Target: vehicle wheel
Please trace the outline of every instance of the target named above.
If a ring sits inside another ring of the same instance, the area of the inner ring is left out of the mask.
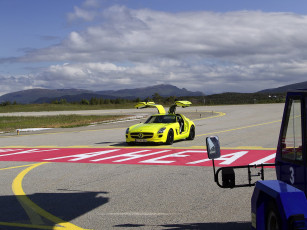
[[[172,129],[170,129],[167,136],[166,144],[168,145],[172,145],[174,140],[174,133]]]
[[[188,137],[187,140],[193,140],[195,137],[195,127],[193,124],[190,129],[190,132]]]
[[[281,220],[279,212],[275,203],[276,202],[271,201],[268,206],[267,208],[266,217],[266,230],[280,230],[281,228]]]

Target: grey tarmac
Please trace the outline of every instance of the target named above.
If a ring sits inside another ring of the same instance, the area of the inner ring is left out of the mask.
[[[37,205],[55,216],[84,229],[217,229],[250,229],[250,201],[253,188],[221,189],[213,182],[213,171],[211,167],[187,166],[122,165],[65,163],[46,163],[33,169],[23,178],[22,187],[26,195]],[[256,104],[252,105],[206,106],[178,109],[178,113],[184,113],[196,123],[196,138],[192,141],[184,141],[176,142],[171,146],[148,146],[155,148],[196,148],[205,149],[205,136],[219,135],[222,148],[237,149],[251,149],[276,148],[284,104]],[[91,126],[67,129],[55,129],[36,132],[27,132],[20,135],[13,133],[5,133],[0,135],[0,148],[15,147],[96,147],[106,147],[127,148],[124,137],[125,129],[132,124],[145,120],[142,118],[137,120],[95,125]],[[1,204],[9,204],[8,206],[2,205],[0,222],[11,222],[36,226],[56,226],[44,217],[36,217],[32,214],[30,219],[16,198],[11,188],[14,180],[26,167],[16,167],[36,162],[2,162],[0,163],[1,191]],[[118,113],[135,115],[144,114],[148,116],[156,110],[112,110],[107,113]],[[267,169],[265,175],[265,179],[275,179],[274,169]],[[0,224],[0,229],[30,229],[19,227],[11,227]],[[245,172],[239,172],[237,176],[245,176]]]

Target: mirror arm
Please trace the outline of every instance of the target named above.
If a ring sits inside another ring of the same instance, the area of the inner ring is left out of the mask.
[[[252,177],[255,177],[260,176],[262,181],[263,179],[264,181],[264,167],[271,166],[275,166],[278,164],[271,163],[267,164],[253,165],[233,166],[227,167],[223,167],[219,168],[216,172],[215,169],[214,160],[212,159],[213,164],[214,176],[214,180],[220,188],[227,188],[244,187],[248,187],[255,186],[256,182],[252,183]],[[247,168],[248,170],[248,184],[242,184],[236,185],[233,187],[225,187],[219,183],[218,176],[219,172],[224,168],[231,168],[235,169],[242,168]],[[259,173],[255,175],[253,175],[251,173],[251,168],[261,168]]]
[[[216,172],[215,168],[214,159],[212,159],[213,170],[214,174],[214,180],[216,183],[218,179],[216,178],[218,178]]]
[[[261,176],[261,180],[264,180],[264,173],[263,164],[261,164],[261,172],[260,170]]]
[[[251,180],[251,174],[250,165],[246,165],[248,166],[248,179],[250,187],[251,185],[252,178]]]

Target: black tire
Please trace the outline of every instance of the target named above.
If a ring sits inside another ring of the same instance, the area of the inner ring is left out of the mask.
[[[167,136],[166,144],[168,145],[172,145],[174,140],[174,133],[172,129],[170,129]]]
[[[266,228],[264,229],[269,230],[280,230],[281,228],[281,221],[280,214],[276,205],[275,202],[271,201],[268,206],[266,212],[266,223],[265,221]]]
[[[194,140],[195,136],[195,127],[193,124],[190,129],[189,135],[187,139],[188,140]]]

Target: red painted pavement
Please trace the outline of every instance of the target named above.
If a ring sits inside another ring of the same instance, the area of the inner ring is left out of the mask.
[[[19,149],[0,148],[0,161],[14,161],[37,162],[55,162],[78,163],[112,164],[130,164],[153,165],[170,165],[193,166],[212,166],[212,161],[208,159],[206,150],[202,149],[171,149],[129,148],[62,148],[55,148],[51,149],[47,148],[17,148]],[[215,161],[216,166],[231,166],[251,164],[274,163],[275,154],[275,150],[239,150],[221,150],[222,156]]]

